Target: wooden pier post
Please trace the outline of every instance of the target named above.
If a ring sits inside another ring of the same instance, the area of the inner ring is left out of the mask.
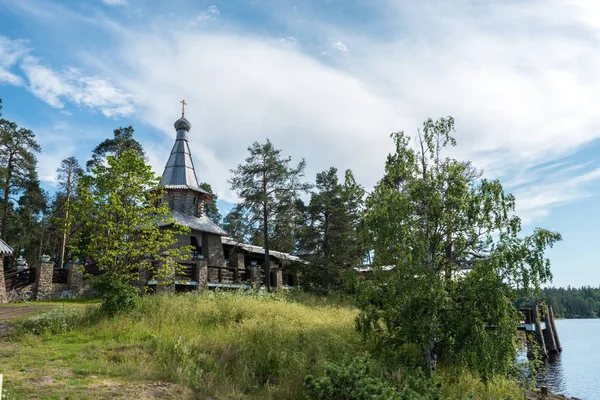
[[[548,354],[541,325],[541,320],[539,320],[539,309],[537,305],[532,310],[533,323],[535,324],[535,335],[540,348],[540,354],[543,358],[547,358]]]
[[[559,339],[558,332],[556,328],[553,312],[552,306],[548,306],[548,315],[551,327],[553,332],[556,348],[558,352],[562,352],[562,347]]]
[[[555,339],[555,335],[553,327],[553,319],[551,316],[551,306],[546,306],[544,315],[543,319],[546,328],[543,332],[544,339],[547,349],[547,353],[558,353],[557,345]]]

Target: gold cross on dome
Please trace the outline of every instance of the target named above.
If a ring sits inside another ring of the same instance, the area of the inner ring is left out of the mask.
[[[180,102],[182,105],[182,119],[184,116],[185,109],[184,109],[187,104],[185,101],[186,100],[181,100]]]

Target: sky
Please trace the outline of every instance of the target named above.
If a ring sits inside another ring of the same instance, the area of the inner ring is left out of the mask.
[[[525,234],[538,226],[562,233],[564,239],[548,252],[556,286],[600,285],[600,267],[595,251],[599,241],[600,159],[600,2],[593,0],[419,0],[169,0],[0,0],[0,94],[3,117],[33,130],[42,148],[39,158],[39,175],[45,188],[52,192],[56,185],[56,170],[61,160],[74,155],[84,164],[94,147],[119,127],[132,125],[156,173],[161,174],[175,138],[173,123],[181,114],[181,98],[186,100],[186,118],[191,122],[190,145],[199,181],[209,182],[220,199],[218,204],[224,212],[237,200],[227,183],[231,170],[244,161],[250,143],[269,139],[294,161],[307,160],[306,179],[314,181],[315,174],[334,165],[341,172],[349,168],[368,191],[382,177],[386,155],[393,150],[389,133],[403,131],[412,136],[425,119],[453,116],[456,122],[454,157],[472,161],[488,178],[500,179],[506,190],[515,195]]]

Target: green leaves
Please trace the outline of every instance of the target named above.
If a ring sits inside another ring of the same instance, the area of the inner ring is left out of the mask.
[[[162,201],[163,192],[156,188],[158,181],[151,169],[135,149],[124,151],[119,157],[108,156],[106,164],[100,163],[92,168],[93,175],[86,175],[81,178],[79,184],[79,200],[73,204],[76,217],[84,222],[82,234],[74,244],[81,254],[94,260],[106,273],[107,278],[117,282],[130,283],[139,279],[139,272],[151,270],[155,280],[172,276],[180,261],[189,258],[189,246],[182,247],[174,246],[178,235],[186,233],[187,228],[176,225],[170,216],[168,204]]]
[[[310,203],[304,207],[305,217],[298,241],[301,253],[311,254],[311,264],[303,273],[303,281],[315,289],[329,290],[330,286],[336,288],[341,288],[343,272],[362,264],[363,259],[366,252],[361,228],[365,192],[363,188],[357,184],[351,171],[347,169],[343,182],[339,182],[336,168],[333,167],[316,175],[316,190],[311,193]]]
[[[19,128],[17,124],[2,118],[0,121],[0,188],[3,200],[2,211],[2,221],[0,231],[0,237],[7,239],[8,220],[10,207],[9,199],[15,199],[15,195],[21,194],[33,182],[37,181],[37,174],[35,170],[37,164],[36,153],[40,153],[41,149],[35,138],[34,134],[31,130],[24,128]]]
[[[289,236],[289,229],[291,229],[291,219],[286,213],[291,211],[298,193],[309,189],[310,185],[302,181],[306,162],[302,159],[295,168],[290,166],[291,157],[284,158],[280,156],[281,151],[274,148],[273,144],[267,139],[266,143],[262,144],[255,142],[248,148],[249,153],[245,164],[241,164],[234,170],[230,170],[233,175],[229,182],[232,188],[242,200],[241,209],[247,210],[248,218],[248,225],[258,233],[262,233],[263,241],[258,244],[265,247],[265,272],[266,286],[269,287],[269,251],[270,245],[269,240],[274,236],[281,243],[290,243]],[[231,215],[231,222],[240,215]],[[278,228],[275,236],[274,234],[273,225]]]
[[[396,151],[388,156],[384,176],[367,199],[367,214],[365,220],[372,239],[376,266],[393,265],[394,271],[376,273],[375,279],[365,283],[358,289],[362,312],[358,320],[358,328],[364,335],[390,346],[400,346],[407,343],[416,344],[422,349],[426,365],[431,373],[437,359],[449,364],[464,365],[487,379],[495,373],[508,373],[510,363],[514,360],[516,324],[510,300],[514,287],[537,287],[551,279],[550,265],[544,254],[545,249],[561,239],[560,234],[537,228],[532,236],[520,237],[520,220],[515,214],[515,197],[505,193],[499,181],[480,179],[481,173],[469,163],[443,156],[445,147],[457,145],[451,134],[455,121],[449,117],[435,121],[425,120],[413,146],[403,132],[391,134]],[[476,357],[486,351],[487,359],[482,364]],[[466,276],[460,271],[471,270]]]

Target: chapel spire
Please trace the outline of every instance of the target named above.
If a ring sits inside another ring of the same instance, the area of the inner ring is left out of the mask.
[[[188,134],[191,129],[191,124],[184,116],[186,102],[182,99],[182,117],[175,122],[174,125],[176,132],[176,140],[171,152],[163,173],[160,184],[168,189],[189,189],[209,195],[206,191],[200,189],[194,167],[188,142]]]

